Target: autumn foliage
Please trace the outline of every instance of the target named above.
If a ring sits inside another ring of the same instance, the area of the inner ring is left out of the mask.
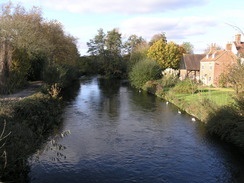
[[[179,64],[183,53],[184,53],[184,49],[175,43],[173,42],[166,43],[164,40],[161,39],[156,42],[149,48],[147,56],[152,59],[156,61],[160,66],[163,69],[170,68],[177,69],[179,68]]]

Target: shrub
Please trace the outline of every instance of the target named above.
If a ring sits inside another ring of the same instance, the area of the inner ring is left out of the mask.
[[[244,117],[244,92],[243,92],[236,94],[236,96],[234,98],[234,99],[236,103],[236,107],[240,114],[241,115],[243,115]]]
[[[170,74],[166,74],[168,75],[164,75],[160,81],[159,79],[159,83],[164,87],[172,87],[176,85],[179,81],[179,80],[178,76]]]
[[[56,83],[58,84],[58,87],[64,88],[70,85],[72,82],[73,81],[77,79],[79,74],[78,69],[74,66],[69,65],[65,64],[54,64],[52,65],[47,67],[44,73],[44,80],[47,84],[52,85]]]
[[[149,59],[145,59],[141,61],[137,63],[136,63],[129,74],[129,78],[131,82],[132,86],[133,86],[137,88],[142,88],[144,84],[148,81],[152,80],[159,79],[161,75],[160,67],[159,66],[156,62]]]
[[[202,98],[204,99],[198,99],[189,104],[188,102],[185,108],[187,112],[191,114],[193,114],[199,119],[204,122],[208,119],[209,115],[211,115],[215,113],[217,109],[217,104],[211,100],[207,98]]]
[[[1,143],[0,152],[2,156],[4,151],[7,153],[7,159],[1,158],[0,161],[0,179],[7,182],[29,182],[25,179],[28,171],[27,159],[36,152],[37,149],[40,149],[42,144],[46,142],[47,139],[54,130],[59,130],[62,120],[60,119],[63,107],[62,103],[59,99],[40,93],[34,95],[21,100],[16,101],[7,103],[5,101],[3,106],[0,101],[0,129],[2,129],[6,120],[6,129],[4,135],[11,133],[7,138],[7,143]]]
[[[195,84],[192,80],[186,79],[188,80],[184,80],[176,84],[176,85],[173,89],[174,92],[179,93],[192,93],[192,94],[196,92],[197,91],[197,87],[196,82]]]
[[[154,81],[154,80],[152,81],[148,81],[144,84],[146,85],[143,85],[142,89],[148,92],[149,93],[155,94],[155,95],[159,97],[163,97],[165,95],[165,91],[164,86],[162,83],[162,80],[158,80]]]
[[[98,73],[99,72],[98,67],[99,63],[97,61],[95,56],[85,56],[87,57],[83,56],[85,57],[81,57],[79,61],[79,71],[81,74],[82,75],[94,75]]]
[[[207,129],[208,133],[213,134],[218,136],[222,139],[226,141],[230,142],[236,145],[241,148],[241,149],[244,153],[244,132],[243,134],[244,128],[244,117],[238,114],[238,112],[232,107],[228,106],[220,108],[216,113],[215,113],[209,116],[209,118],[207,124]]]
[[[148,81],[143,85],[142,89],[148,92],[149,93],[155,94],[156,93],[157,83],[158,85],[157,81]]]
[[[49,95],[45,95],[41,93],[36,93],[38,94],[33,95],[15,103],[13,106],[13,112],[14,110],[13,118],[18,122],[27,126],[34,131],[37,131],[48,130],[48,126],[52,123],[54,123],[56,117],[60,115],[62,106],[60,101],[58,99],[50,97]]]
[[[141,43],[143,44],[140,44],[135,47],[130,55],[129,61],[127,65],[127,70],[130,72],[136,63],[140,62],[140,61],[145,59],[147,58],[147,54],[149,47],[150,46],[146,43]]]

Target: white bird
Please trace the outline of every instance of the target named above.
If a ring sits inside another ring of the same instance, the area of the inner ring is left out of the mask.
[[[181,114],[181,112],[182,111],[178,110],[178,113]]]
[[[193,117],[191,120],[195,122],[197,120]]]
[[[141,89],[139,89],[139,93],[141,93]]]
[[[168,105],[169,103],[167,100],[166,104]]]

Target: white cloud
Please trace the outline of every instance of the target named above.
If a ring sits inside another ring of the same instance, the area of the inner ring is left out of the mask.
[[[170,10],[175,10],[183,8],[189,8],[195,6],[199,6],[204,4],[208,2],[208,0],[200,0],[202,1],[196,0],[33,0],[19,0],[23,2],[34,3],[46,7],[78,13],[119,13],[128,14],[143,13],[147,13],[164,12]]]
[[[129,19],[124,21],[121,26],[121,32],[123,32],[129,35],[134,34],[145,37],[146,39],[150,39],[153,35],[158,33],[165,32],[167,37],[167,38],[176,40],[179,39],[183,39],[187,37],[193,36],[202,35],[206,33],[209,27],[217,26],[219,22],[215,19],[210,17],[199,18],[201,17],[188,16],[190,17],[177,18],[173,18],[153,17],[138,17]]]

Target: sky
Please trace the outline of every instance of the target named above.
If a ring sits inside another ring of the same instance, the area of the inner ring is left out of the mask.
[[[63,24],[65,31],[78,39],[78,48],[81,55],[88,55],[87,50],[88,49],[86,44],[89,40],[94,38],[98,29],[103,28],[104,32],[109,31],[117,27],[122,35],[123,40],[126,40],[130,35],[135,34],[149,41],[153,35],[164,32],[168,41],[172,41],[178,44],[185,42],[190,42],[194,47],[194,53],[203,53],[210,43],[215,43],[225,49],[226,43],[234,41],[235,37],[240,31],[232,26],[236,26],[244,31],[244,14],[242,10],[244,7],[244,0],[11,0],[15,4],[20,4],[28,9],[34,6],[40,7],[43,13],[43,17],[48,20],[57,20]],[[9,2],[9,0],[0,0],[0,4]]]

